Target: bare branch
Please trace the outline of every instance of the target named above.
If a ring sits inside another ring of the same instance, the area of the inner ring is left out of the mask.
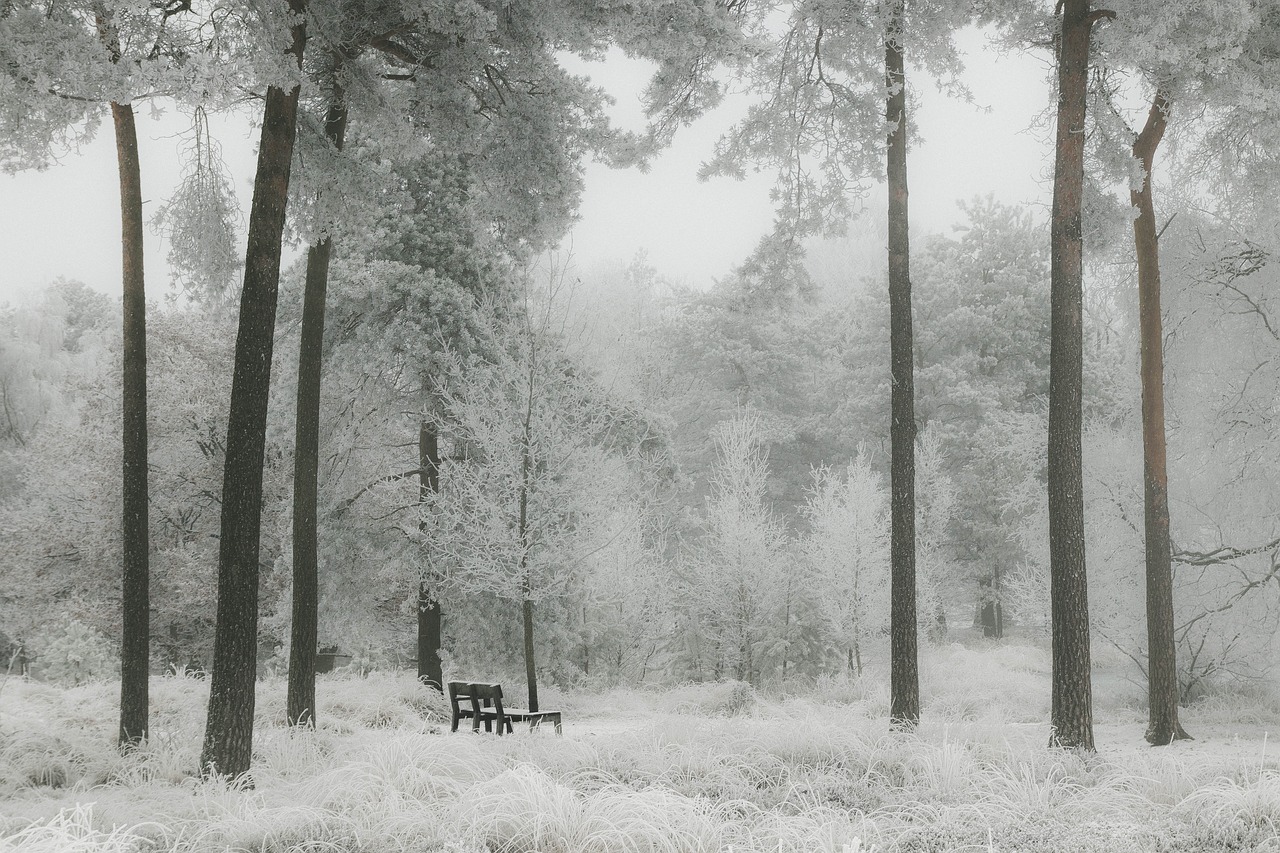
[[[1229,546],[1224,546],[1205,552],[1175,550],[1171,556],[1173,561],[1191,566],[1205,566],[1225,564],[1242,557],[1273,551],[1280,547],[1280,537],[1267,543],[1252,547],[1240,548]]]
[[[1089,13],[1085,19],[1088,26],[1092,27],[1098,20],[1105,19],[1115,20],[1116,16],[1116,11],[1107,9],[1097,9]]]
[[[354,494],[346,499],[328,514],[331,519],[341,518],[364,494],[382,484],[405,480],[411,477],[421,475],[422,468],[415,468],[404,472],[386,475],[371,482],[362,487]]]

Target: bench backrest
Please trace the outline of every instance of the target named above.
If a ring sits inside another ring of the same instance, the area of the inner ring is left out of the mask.
[[[447,683],[447,691],[454,720],[458,720],[460,709],[460,701],[469,701],[470,694],[469,689],[470,685],[465,682],[460,682],[452,681]]]
[[[461,703],[467,703],[473,714],[478,715],[481,709],[492,709],[502,716],[502,690],[499,684],[474,683],[451,681],[447,685],[452,712],[455,720],[459,715]]]
[[[492,708],[500,720],[504,715],[502,700],[503,699],[501,684],[472,683],[468,685],[469,693],[473,706],[478,714],[481,708]]]

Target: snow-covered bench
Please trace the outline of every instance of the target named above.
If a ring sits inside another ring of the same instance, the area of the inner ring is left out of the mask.
[[[532,711],[516,708],[505,708],[502,699],[502,689],[500,684],[460,682],[448,682],[448,693],[452,710],[451,731],[456,732],[461,719],[472,719],[472,731],[478,731],[482,722],[486,732],[493,732],[493,722],[497,723],[499,735],[512,732],[512,722],[530,722],[531,729],[545,721],[551,721],[557,734],[562,734],[561,711]]]

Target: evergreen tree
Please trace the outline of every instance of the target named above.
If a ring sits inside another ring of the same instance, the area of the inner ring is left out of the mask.
[[[1058,94],[1054,190],[1051,220],[1051,333],[1048,444],[1048,497],[1053,659],[1052,688],[1052,742],[1063,747],[1094,750],[1081,448],[1083,305],[1082,206],[1084,179],[1084,140],[1091,31],[1096,20],[1115,13],[1089,9],[1089,0],[1065,0],[1060,6],[1061,32],[1057,45]]]

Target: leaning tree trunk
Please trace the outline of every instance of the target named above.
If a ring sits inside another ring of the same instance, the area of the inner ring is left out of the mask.
[[[300,340],[295,435],[293,523],[293,588],[290,657],[286,716],[289,725],[315,726],[315,687],[318,634],[318,554],[317,535],[320,403],[322,372],[322,354],[327,288],[333,240],[327,236],[308,249]],[[338,76],[341,71],[341,59],[335,58],[331,98],[326,113],[325,129],[328,140],[339,151],[343,147],[348,113]]]
[[[250,220],[227,432],[219,552],[218,595],[213,663],[206,729],[200,761],[202,773],[237,777],[248,771],[251,762],[257,657],[258,591],[263,466],[269,386],[283,233],[296,128],[299,87],[286,91],[274,86],[267,89]],[[301,65],[306,38],[303,0],[290,0],[290,9],[299,17],[292,29],[291,51]]]
[[[149,653],[148,456],[146,369],[146,341],[142,203],[139,155],[134,112],[130,104],[111,103],[118,159],[121,200],[123,277],[123,556],[120,720],[118,736],[120,747],[140,744],[148,735],[150,654]]]
[[[1158,90],[1144,126],[1133,145],[1133,154],[1145,170],[1141,189],[1131,191],[1131,200],[1138,213],[1134,226],[1138,279],[1140,327],[1146,558],[1146,594],[1148,645],[1149,724],[1145,737],[1151,745],[1167,745],[1175,739],[1189,739],[1178,718],[1179,695],[1174,632],[1173,590],[1167,478],[1159,256],[1151,179],[1155,154],[1164,132],[1170,104],[1164,92]]]
[[[418,593],[418,675],[419,681],[443,693],[443,678],[441,657],[442,613],[436,592],[425,579],[420,581]],[[420,501],[425,505],[439,490],[439,473],[440,461],[437,429],[434,423],[424,420],[420,425],[419,442]]]
[[[1092,20],[1087,0],[1064,0],[1058,62],[1058,95],[1055,174],[1051,219],[1051,340],[1048,440],[1048,494],[1052,643],[1052,744],[1093,751],[1090,648],[1084,530],[1081,439],[1082,395],[1082,208],[1084,140],[1089,45]]]
[[[913,340],[909,248],[907,165],[907,122],[903,44],[903,1],[899,0],[892,9],[890,25],[885,40],[885,74],[889,93],[886,105],[886,117],[892,128],[887,140],[888,228],[888,262],[890,319],[891,403],[891,721],[898,726],[914,727],[920,719],[917,648],[915,536],[915,498]]]

